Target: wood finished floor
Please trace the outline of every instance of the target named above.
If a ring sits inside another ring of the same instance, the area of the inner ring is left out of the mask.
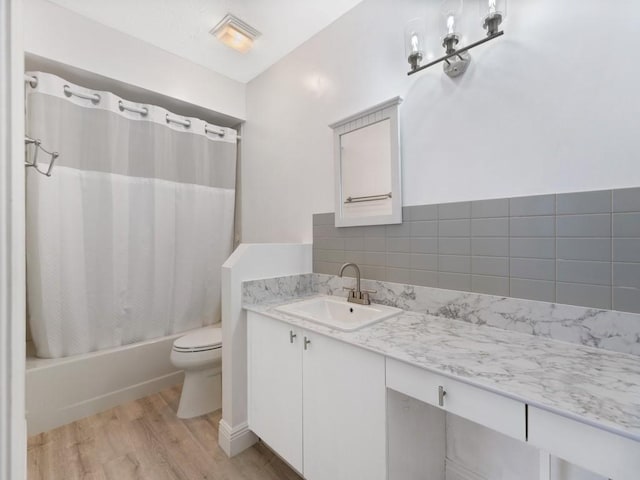
[[[298,475],[261,443],[230,459],[224,453],[218,446],[218,427],[221,411],[187,420],[178,419],[175,414],[182,389],[178,386],[153,395],[29,438],[28,445],[28,480],[126,480],[133,479],[156,480],[301,480]]]

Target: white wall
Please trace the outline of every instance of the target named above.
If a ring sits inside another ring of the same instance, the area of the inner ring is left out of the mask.
[[[429,17],[427,43],[437,56],[442,52],[438,39],[441,20],[438,0],[366,0],[247,85],[247,115],[242,176],[243,241],[311,241],[312,235],[311,213],[333,211],[333,181],[332,136],[327,124],[398,94],[406,99],[401,106],[404,204],[408,205],[640,185],[636,115],[640,108],[636,85],[640,64],[632,60],[627,47],[637,44],[640,3],[624,0],[612,4],[597,0],[511,0],[505,27],[506,35],[472,51],[473,63],[465,75],[455,81],[445,76],[439,66],[407,78],[408,65],[404,57],[403,32],[405,24],[416,16]],[[468,32],[467,42],[483,37],[476,1],[467,0],[463,32]]]
[[[121,82],[145,89],[239,119],[245,119],[245,84],[235,81],[138,39],[117,31],[45,0],[25,0],[24,23],[25,27],[24,46],[26,52],[114,79]]]

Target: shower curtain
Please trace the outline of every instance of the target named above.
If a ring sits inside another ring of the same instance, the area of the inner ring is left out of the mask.
[[[107,92],[88,90],[49,74],[29,72],[39,80],[36,87],[27,86],[27,134],[60,154],[49,178],[29,167],[27,178],[27,277],[29,322],[38,357],[63,357],[128,344],[208,325],[220,320],[220,266],[232,252],[236,163],[236,132],[232,129],[217,127],[197,119],[177,116],[157,106],[134,104]]]

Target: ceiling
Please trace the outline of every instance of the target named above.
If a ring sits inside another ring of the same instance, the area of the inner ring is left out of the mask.
[[[186,59],[241,82],[248,82],[356,5],[362,0],[128,0],[50,0],[59,5],[114,29],[121,31]],[[232,13],[261,32],[251,51],[244,55],[224,45],[208,32],[228,13]]]

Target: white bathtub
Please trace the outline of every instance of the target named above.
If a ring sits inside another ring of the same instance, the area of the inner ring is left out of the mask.
[[[30,355],[27,359],[26,382],[26,400],[28,435],[46,431],[132,400],[156,393],[171,386],[182,383],[184,376],[183,372],[174,368],[170,362],[170,352],[173,341],[187,332],[120,347],[58,359],[40,359]]]

